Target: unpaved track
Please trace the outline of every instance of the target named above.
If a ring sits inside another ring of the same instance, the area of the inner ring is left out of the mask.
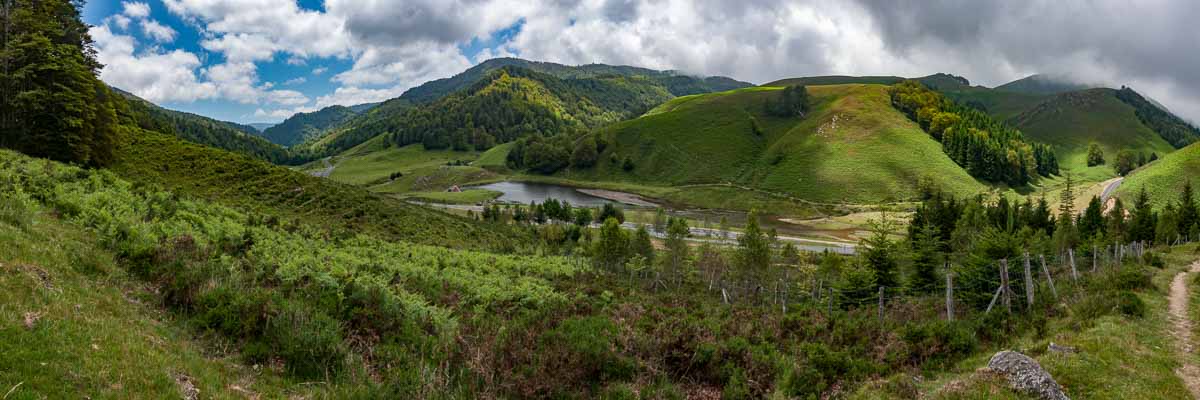
[[[1188,279],[1192,273],[1200,272],[1200,260],[1191,266],[1189,271],[1179,273],[1174,277],[1170,287],[1169,307],[1171,320],[1173,325],[1177,348],[1182,363],[1180,368],[1174,372],[1182,379],[1194,398],[1200,399],[1200,369],[1194,361],[1192,337],[1193,324],[1189,315],[1189,302]]]

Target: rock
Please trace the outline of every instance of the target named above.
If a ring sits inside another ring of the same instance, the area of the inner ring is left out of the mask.
[[[988,363],[988,368],[994,372],[1004,377],[1012,388],[1038,398],[1048,400],[1068,400],[1061,386],[1033,359],[1018,352],[1005,350],[995,354]]]

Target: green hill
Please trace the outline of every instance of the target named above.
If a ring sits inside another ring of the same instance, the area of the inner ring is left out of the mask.
[[[1116,191],[1117,196],[1121,198],[1129,205],[1142,188],[1146,189],[1153,204],[1157,207],[1163,207],[1169,202],[1177,200],[1186,180],[1192,180],[1193,186],[1200,185],[1200,144],[1194,144],[1164,156],[1129,174]]]
[[[425,103],[435,101],[452,93],[468,88],[494,70],[507,67],[516,67],[531,70],[563,79],[576,79],[593,78],[610,75],[633,77],[641,77],[651,80],[664,87],[675,96],[716,92],[751,86],[751,84],[724,77],[696,77],[682,74],[672,71],[661,71],[629,66],[616,66],[601,64],[592,64],[577,66],[569,66],[555,63],[531,61],[515,58],[498,58],[485,61],[453,77],[431,81],[406,91],[400,98],[413,103]]]
[[[1135,114],[1135,110],[1117,98],[1115,89],[1089,89],[1055,95],[1013,118],[1008,121],[1023,131],[1030,139],[1053,145],[1063,167],[1077,172],[1086,170],[1097,179],[1116,176],[1111,165],[1088,168],[1086,164],[1088,145],[1096,142],[1104,151],[1107,161],[1112,162],[1120,150],[1130,150],[1146,154],[1155,153],[1161,156],[1175,149],[1155,132],[1141,123]]]
[[[1070,82],[1060,79],[1056,79],[1045,75],[1035,74],[996,87],[995,90],[1001,91],[1039,95],[1050,95],[1083,90],[1091,88],[1087,85]]]
[[[259,136],[259,132],[253,127],[214,119],[194,114],[166,109],[120,89],[116,90],[126,99],[130,116],[134,123],[143,129],[170,134],[191,142],[234,152],[278,164],[295,162],[296,158],[285,148]]]
[[[814,109],[804,118],[779,118],[764,113],[763,103],[777,94],[779,88],[763,87],[675,99],[640,118],[616,124],[600,131],[609,144],[600,157],[601,162],[592,169],[566,171],[559,175],[575,180],[616,181],[663,186],[730,184],[770,192],[782,193],[809,201],[862,203],[913,199],[918,193],[918,182],[925,178],[953,193],[966,195],[987,189],[941,152],[941,146],[907,117],[891,107],[886,86],[853,84],[809,87]],[[627,172],[619,161],[629,156],[633,169]]]
[[[233,153],[185,142],[170,136],[148,131],[132,131],[129,143],[119,149],[116,162],[111,168],[124,177],[137,183],[165,188],[175,193],[208,199],[245,210],[268,214],[345,233],[364,232],[391,239],[458,248],[507,249],[523,246],[528,240],[504,229],[476,224],[469,220],[371,193],[364,189],[309,175]]]
[[[335,105],[310,113],[297,113],[282,122],[263,131],[262,136],[273,143],[285,146],[292,146],[318,136],[324,131],[341,123],[359,114],[348,107]]]

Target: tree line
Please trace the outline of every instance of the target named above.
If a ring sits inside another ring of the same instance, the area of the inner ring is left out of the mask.
[[[1059,173],[1059,164],[1050,146],[1026,140],[1020,131],[994,119],[982,111],[956,103],[915,81],[910,80],[895,85],[889,90],[893,106],[907,115],[943,145],[944,152],[971,175],[989,182],[1002,182],[1014,186],[1024,186],[1039,176],[1051,176]]]
[[[1169,143],[1176,148],[1181,148],[1200,140],[1200,129],[1180,119],[1176,116],[1151,102],[1130,88],[1123,86],[1115,94],[1117,98],[1135,109],[1135,114],[1142,123],[1153,130]]]
[[[102,66],[95,58],[96,52],[86,24],[79,20],[79,4],[63,0],[7,0],[0,3],[0,116],[0,147],[12,148],[30,155],[86,165],[101,166],[112,162],[120,134],[118,115],[124,104],[95,74]]]

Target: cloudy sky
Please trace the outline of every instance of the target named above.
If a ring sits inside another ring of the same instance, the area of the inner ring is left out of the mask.
[[[83,12],[105,68],[100,75],[108,83],[168,107],[239,122],[276,122],[298,111],[308,111],[335,104],[348,105],[386,100],[428,80],[447,77],[494,56],[511,56],[568,64],[607,63],[680,70],[703,75],[725,75],[757,84],[785,77],[833,74],[921,76],[941,71],[965,76],[975,84],[993,86],[1034,73],[1068,76],[1083,83],[1132,86],[1193,121],[1200,121],[1200,36],[1193,21],[1200,20],[1200,0],[1051,0],[1043,1],[739,0],[194,0],[91,0]]]

